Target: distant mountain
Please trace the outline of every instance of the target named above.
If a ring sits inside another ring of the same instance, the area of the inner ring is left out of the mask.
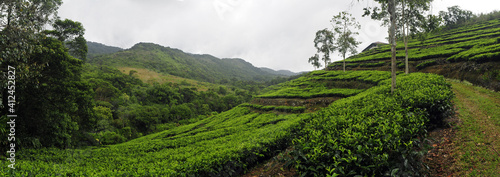
[[[277,71],[269,68],[263,67],[260,68],[260,69],[266,72],[277,75],[289,76],[293,76],[301,74],[302,73],[297,73],[287,70],[279,70]]]
[[[89,58],[94,57],[98,55],[109,54],[121,51],[125,50],[124,49],[117,47],[109,46],[99,43],[95,42],[87,41],[87,45],[88,49],[87,58]]]
[[[107,65],[117,67],[130,67],[147,69],[158,72],[191,79],[210,82],[214,83],[223,80],[229,81],[235,79],[242,80],[265,81],[270,80],[282,74],[269,72],[265,72],[242,59],[220,59],[207,54],[194,54],[186,53],[180,50],[151,43],[139,43],[128,49],[108,54],[96,56],[87,60],[90,64]]]

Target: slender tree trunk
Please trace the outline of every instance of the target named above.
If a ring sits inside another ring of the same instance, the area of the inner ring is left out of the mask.
[[[343,59],[343,70],[345,73],[346,69],[345,56],[344,54]]]
[[[391,25],[390,28],[390,35],[391,51],[392,55],[391,60],[391,78],[392,82],[391,83],[391,93],[394,93],[394,91],[396,88],[396,41],[395,37],[396,25],[395,3],[395,0],[389,0],[389,9]]]
[[[405,48],[405,74],[409,74],[409,68],[408,53],[408,48],[407,44],[408,40],[406,34],[404,38]],[[409,28],[407,27],[406,27],[407,29]]]
[[[403,28],[403,34],[405,49],[405,74],[409,74],[408,54],[407,37],[406,29],[408,29],[408,19],[405,15],[405,1],[403,0],[402,3],[402,8]]]
[[[7,12],[8,10],[7,15],[7,23],[6,28],[9,28],[10,26],[11,18],[12,8],[12,4],[6,6],[8,6],[7,9],[8,7]]]
[[[343,33],[342,38],[343,36],[343,42],[342,47],[345,47],[347,42],[346,30],[347,26],[347,21],[344,21],[344,26]],[[345,52],[348,50],[345,50],[343,54],[343,70],[345,73],[346,69],[345,58]]]

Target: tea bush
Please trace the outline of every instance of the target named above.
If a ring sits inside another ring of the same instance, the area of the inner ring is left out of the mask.
[[[397,78],[398,88],[394,94],[390,94],[390,81],[386,80],[379,86],[374,87],[358,95],[334,102],[327,108],[302,121],[301,136],[293,140],[296,149],[292,154],[294,165],[300,172],[302,176],[386,176],[398,175],[403,176],[414,176],[420,172],[419,157],[414,148],[421,143],[420,138],[425,136],[431,114],[448,112],[451,108],[451,99],[453,95],[450,89],[450,85],[446,83],[443,77],[431,74],[414,73],[407,75],[401,75]]]

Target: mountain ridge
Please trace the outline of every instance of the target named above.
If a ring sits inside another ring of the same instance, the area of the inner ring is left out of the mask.
[[[188,53],[176,48],[166,47],[153,43],[140,42],[130,48],[112,53],[94,55],[88,59],[88,63],[100,65],[109,65],[115,67],[132,67],[148,69],[158,72],[186,78],[215,83],[220,81],[229,80],[266,81],[279,77],[285,77],[297,74],[290,71],[277,71],[270,69],[264,69],[256,67],[251,63],[240,58],[218,58],[209,54],[194,54]]]

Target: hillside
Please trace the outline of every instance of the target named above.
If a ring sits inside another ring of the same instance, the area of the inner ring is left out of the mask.
[[[302,73],[297,73],[286,70],[279,70],[277,71],[269,68],[263,67],[260,68],[260,69],[266,72],[277,75],[292,76],[294,76],[300,74]]]
[[[399,166],[414,146],[412,142],[417,141],[417,137],[423,133],[428,122],[434,119],[427,115],[436,115],[449,108],[450,88],[443,77],[431,74],[415,73],[398,77],[399,90],[395,95],[390,94],[389,78],[390,73],[382,71],[360,71],[352,72],[330,71],[315,71],[270,89],[267,94],[260,95],[259,98],[274,99],[295,99],[334,98],[338,100],[330,104],[312,101],[312,104],[319,103],[318,109],[309,109],[308,105],[265,105],[258,102],[238,106],[228,111],[205,118],[192,124],[173,127],[161,132],[145,136],[120,144],[80,149],[51,149],[25,150],[20,152],[16,175],[41,174],[71,176],[235,176],[245,173],[251,166],[275,155],[293,144],[295,150],[290,153],[293,157],[291,161],[303,176],[334,174],[355,174],[376,176],[390,172]],[[8,175],[11,171],[0,171],[0,175]],[[408,174],[406,170],[401,170],[396,174]],[[0,161],[0,165],[6,165],[7,161]],[[334,168],[335,164],[344,168]]]
[[[87,41],[88,52],[87,53],[87,58],[91,58],[99,55],[115,53],[116,52],[122,51],[124,49],[117,47],[109,46],[99,43],[95,42]]]
[[[103,55],[88,59],[89,63],[97,65],[106,65],[118,68],[122,67],[141,68],[150,70],[156,72],[201,81],[211,82],[211,83],[234,80],[235,79],[240,80],[267,81],[282,75],[275,73],[264,72],[260,69],[247,62],[242,59],[220,59],[210,55],[204,54],[202,55],[186,53],[180,50],[149,43],[139,43],[129,49],[110,54]]]
[[[444,75],[445,77],[468,81],[494,90],[500,90],[500,18],[495,20],[485,21],[450,29],[445,29],[429,34],[424,34],[423,39],[414,38],[409,40],[408,44],[409,62],[410,72],[429,72]],[[366,51],[346,59],[346,66],[348,70],[363,70],[372,69],[390,71],[390,45],[386,45],[370,50]],[[404,71],[404,43],[398,40],[397,47],[397,58],[399,71]],[[340,70],[342,67],[342,60],[329,65],[328,69],[333,70]]]

